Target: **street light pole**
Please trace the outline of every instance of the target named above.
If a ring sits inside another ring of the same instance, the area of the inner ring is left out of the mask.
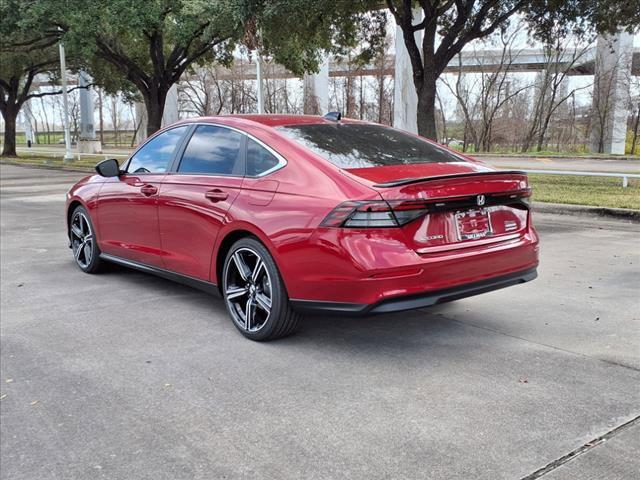
[[[65,50],[62,41],[60,41],[59,46],[62,91],[63,99],[63,105],[64,113],[63,117],[65,141],[65,154],[63,160],[64,163],[68,163],[73,161],[73,156],[71,152],[71,144],[69,120],[68,100],[66,68]]]

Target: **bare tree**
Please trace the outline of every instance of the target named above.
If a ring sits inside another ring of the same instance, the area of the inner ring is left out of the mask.
[[[635,119],[633,120],[632,141],[630,153],[635,155],[636,151],[636,147],[638,146],[640,132],[639,128],[640,124],[640,101],[638,101],[637,108],[635,112]]]
[[[68,108],[70,124],[70,132],[72,140],[76,142],[79,136],[80,116],[80,108],[78,92],[74,89],[70,89],[68,92]],[[53,110],[58,114],[60,125],[64,125],[64,110],[65,108],[62,95],[57,95],[52,98]]]
[[[391,46],[393,43],[391,36],[387,35],[381,49],[377,53],[373,60],[374,71],[372,88],[376,90],[374,113],[369,119],[379,123],[391,125],[393,120],[393,73],[394,61],[392,55],[390,55]]]
[[[117,147],[121,142],[121,133],[124,129],[126,125],[124,117],[125,107],[125,103],[120,95],[113,95],[109,97],[109,102],[105,104],[107,112],[109,116],[109,120],[114,136],[114,143]]]
[[[200,116],[207,116],[220,114],[227,100],[228,92],[228,86],[224,82],[218,80],[217,66],[208,65],[208,66],[192,69],[178,86],[181,109],[188,112],[192,112]]]
[[[504,106],[511,100],[529,87],[529,85],[522,85],[514,79],[510,73],[513,65],[521,51],[514,48],[519,28],[515,28],[511,32],[501,31],[496,37],[489,40],[499,44],[501,48],[497,53],[497,61],[491,60],[492,66],[486,68],[482,66],[482,57],[476,48],[473,54],[478,58],[481,72],[474,76],[475,81],[469,86],[463,67],[462,58],[458,54],[458,66],[457,79],[455,85],[443,77],[443,84],[448,87],[457,100],[464,118],[465,128],[465,140],[470,137],[475,146],[476,151],[490,151],[493,139],[494,123]]]
[[[441,138],[443,139],[443,143],[448,144],[447,133],[447,123],[445,113],[444,104],[443,106],[442,96],[437,92],[436,97],[437,102],[439,113],[440,111],[441,122],[439,130],[442,132]],[[437,126],[438,128],[438,123]]]
[[[631,116],[632,141],[630,151],[631,155],[636,153],[636,149],[640,143],[640,76],[632,76],[630,71],[629,73],[629,81],[630,87],[629,94],[629,110],[634,112]]]
[[[575,69],[592,45],[580,46],[573,41],[558,35],[555,42],[544,46],[545,68],[538,76],[534,85],[535,93],[530,124],[523,142],[522,151],[527,152],[535,141],[537,152],[542,150],[546,134],[553,115],[568,99],[573,97],[576,91],[587,87],[570,90],[566,88],[567,78],[571,71]]]
[[[101,145],[104,145],[104,93],[101,88],[96,88],[97,104],[99,123],[99,136]]]
[[[281,67],[269,59],[263,61],[265,104],[265,110],[269,113],[302,113],[302,106],[301,102],[297,102],[290,94],[290,87],[288,79],[280,77]]]
[[[51,125],[50,125],[48,112],[50,107],[45,104],[45,97],[40,97],[40,107],[39,111],[42,115],[42,119],[41,123],[43,123],[45,127],[46,133],[46,143],[49,144],[51,143]]]

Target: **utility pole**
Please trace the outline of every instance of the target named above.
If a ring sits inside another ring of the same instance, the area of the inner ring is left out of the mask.
[[[63,117],[65,141],[65,154],[63,160],[64,163],[68,163],[73,161],[73,156],[71,152],[71,142],[69,122],[68,97],[67,87],[66,66],[65,52],[63,42],[60,40],[59,47],[60,60],[63,103],[64,113]]]

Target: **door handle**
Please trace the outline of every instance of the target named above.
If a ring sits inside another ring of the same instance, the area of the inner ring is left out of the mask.
[[[227,199],[229,194],[219,189],[216,189],[205,192],[205,197],[213,202],[223,201]]]
[[[152,185],[143,185],[140,190],[142,194],[146,196],[150,196],[155,194],[158,192],[158,188]]]

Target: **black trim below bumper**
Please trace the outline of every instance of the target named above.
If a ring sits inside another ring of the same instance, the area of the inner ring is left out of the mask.
[[[537,268],[532,268],[526,270],[467,284],[440,290],[426,292],[421,294],[392,298],[371,305],[354,303],[328,302],[290,299],[293,306],[297,311],[315,313],[328,313],[360,316],[370,314],[385,313],[416,309],[480,294],[533,280],[537,277]]]

